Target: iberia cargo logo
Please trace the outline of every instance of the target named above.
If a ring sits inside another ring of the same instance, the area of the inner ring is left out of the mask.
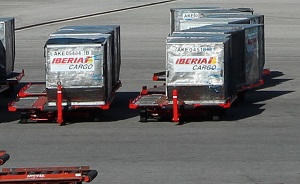
[[[83,56],[75,55],[73,56],[54,56],[50,57],[51,68],[49,69],[52,71],[94,71],[94,64],[95,58],[92,56]]]
[[[217,70],[218,66],[217,59],[216,57],[202,56],[198,57],[194,56],[184,57],[180,56],[182,57],[174,57],[174,71],[177,72],[189,72],[204,71],[208,71]]]

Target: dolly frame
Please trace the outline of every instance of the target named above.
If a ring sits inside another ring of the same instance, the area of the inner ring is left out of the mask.
[[[36,183],[43,184],[58,184],[62,183],[67,184],[78,184],[84,182],[91,182],[98,174],[96,170],[91,170],[89,166],[74,166],[70,167],[50,167],[28,168],[3,168],[0,174],[0,183],[16,183],[38,184]]]
[[[143,87],[139,95],[135,99],[131,99],[129,103],[129,109],[140,109],[140,122],[147,122],[151,118],[155,117],[170,116],[172,117],[172,121],[176,123],[180,123],[180,120],[183,115],[192,114],[197,114],[200,112],[211,113],[213,121],[219,121],[224,114],[225,110],[231,107],[234,102],[238,99],[241,101],[244,101],[246,91],[258,88],[264,84],[264,80],[261,79],[257,82],[252,84],[246,85],[239,87],[235,96],[230,97],[226,99],[221,103],[209,104],[193,103],[195,104],[186,104],[184,101],[180,100],[180,95],[177,90],[172,90],[172,98],[170,101],[167,97],[164,90],[154,90],[160,88],[156,86],[153,88],[147,89],[147,86],[143,86]],[[152,104],[142,105],[138,104],[138,101],[145,97],[148,98],[155,96],[155,95],[159,97]],[[153,74],[152,81],[166,81],[166,72],[164,71],[162,72],[158,72]],[[262,73],[263,76],[270,74],[270,69],[264,69]],[[165,88],[165,84],[159,87]]]
[[[63,86],[58,82],[57,89],[57,95],[56,106],[50,107],[47,106],[47,96],[46,89],[39,93],[32,93],[28,92],[29,88],[35,85],[43,85],[41,84],[34,84],[30,83],[25,86],[20,90],[18,94],[18,98],[14,101],[8,104],[8,110],[12,112],[16,112],[17,111],[21,112],[20,123],[27,123],[28,120],[37,121],[56,121],[60,125],[64,125],[65,123],[63,119],[64,114],[71,114],[72,112],[81,113],[86,113],[86,111],[96,112],[94,114],[93,112],[94,120],[98,122],[102,115],[102,110],[108,110],[115,97],[116,91],[123,85],[120,80],[114,87],[111,96],[107,99],[103,105],[71,105],[63,106],[63,92],[62,94]],[[31,106],[29,103],[27,107],[19,107],[15,104],[20,100],[25,99],[29,99],[32,98],[37,98]]]
[[[212,117],[214,121],[219,121],[225,109],[231,108],[232,103],[238,98],[235,96],[228,98],[222,102],[217,103],[208,105],[208,104],[195,103],[193,104],[187,104],[180,99],[180,95],[177,90],[172,90],[172,99],[169,101],[164,93],[153,93],[152,90],[159,87],[155,86],[154,88],[147,89],[145,85],[140,94],[137,98],[130,100],[129,107],[131,109],[140,109],[140,122],[147,122],[149,119],[157,117],[171,117],[172,121],[176,123],[180,123],[181,117],[188,114],[195,114],[199,112],[208,113],[212,113]],[[160,99],[150,105],[139,105],[137,102],[143,98],[152,96],[156,96]]]
[[[91,170],[89,166],[70,166],[66,167],[48,167],[26,168],[2,168],[2,171],[0,171],[0,183],[9,184],[25,184],[23,183],[30,184],[80,184],[83,182],[91,182],[99,173],[95,170]],[[4,150],[0,150],[0,165],[2,165],[11,157]]]

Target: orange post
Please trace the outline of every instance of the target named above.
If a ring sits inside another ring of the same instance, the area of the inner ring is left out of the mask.
[[[179,122],[179,118],[178,107],[178,93],[176,89],[175,90],[174,89],[172,93],[173,97],[173,120],[172,118],[173,122]]]
[[[63,122],[63,117],[62,102],[62,98],[63,100],[62,93],[62,88],[61,84],[58,84],[57,87],[57,104],[56,102],[57,110],[57,122],[60,126]]]

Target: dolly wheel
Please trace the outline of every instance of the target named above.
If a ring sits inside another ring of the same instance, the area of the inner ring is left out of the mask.
[[[215,109],[212,113],[212,117],[213,121],[220,121],[222,117],[223,118],[226,114],[226,109],[222,108],[218,108],[220,109]]]
[[[245,102],[245,92],[241,92],[237,94],[238,100],[240,103]]]
[[[140,110],[140,122],[143,123],[147,122],[148,117],[147,114],[147,109],[144,109]]]
[[[20,119],[19,123],[22,124],[26,124],[28,121],[28,113],[24,112],[21,112]]]
[[[19,122],[19,124],[26,124],[27,123],[27,119],[20,119]]]
[[[93,120],[94,122],[98,122],[102,121],[103,117],[103,110],[96,110],[98,111],[94,111],[93,114]]]
[[[11,84],[8,88],[8,90],[7,88],[4,92],[5,97],[11,97],[15,89],[16,88],[12,85]]]
[[[220,115],[213,115],[212,119],[213,117],[213,121],[220,121]]]

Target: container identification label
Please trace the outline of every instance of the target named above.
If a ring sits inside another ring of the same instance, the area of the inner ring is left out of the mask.
[[[184,20],[189,20],[198,19],[204,16],[200,13],[183,13],[182,16]]]
[[[92,52],[88,51],[50,51],[49,53],[50,71],[54,72],[67,71],[94,71],[95,69],[95,56],[90,53]]]

